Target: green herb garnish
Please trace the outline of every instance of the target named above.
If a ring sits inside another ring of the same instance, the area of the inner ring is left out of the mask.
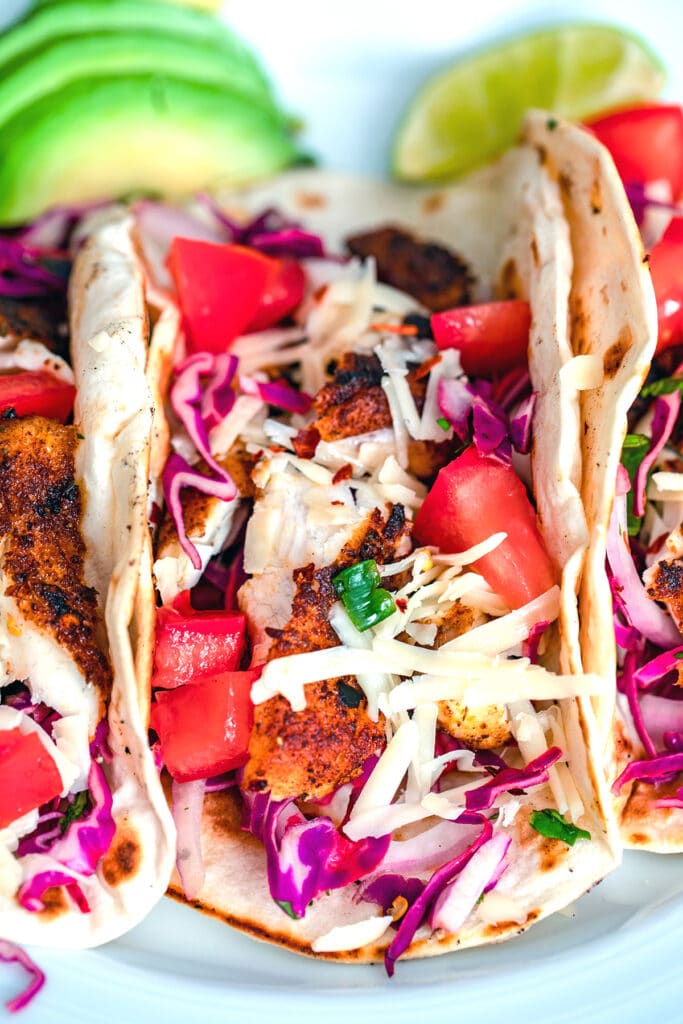
[[[591,839],[591,834],[587,830],[581,829],[566,821],[560,813],[556,810],[548,808],[538,811],[533,811],[530,816],[530,825],[538,832],[545,837],[561,840],[570,846],[574,845],[577,839]]]
[[[284,901],[276,900],[275,902],[279,905],[284,912],[294,920],[298,920],[298,915],[294,912],[290,901]]]
[[[395,611],[395,604],[391,594],[379,586],[381,577],[375,561],[369,559],[348,567],[331,580],[337,595],[342,601],[352,623],[359,631],[363,632],[387,618]]]
[[[439,426],[446,432],[450,429],[451,425],[447,418],[441,415],[436,421]]]
[[[646,398],[657,397],[674,393],[679,390],[683,395],[683,377],[677,377],[673,376],[660,379],[649,384],[644,387],[641,392],[641,397]]]
[[[73,801],[67,808],[62,819],[59,823],[59,827],[62,834],[64,834],[71,823],[84,815],[87,809],[88,803],[88,791],[80,791],[75,797]]]
[[[627,506],[628,532],[630,536],[635,536],[639,533],[641,525],[641,518],[634,515],[633,510],[633,502],[634,498],[633,487],[634,480],[639,466],[650,447],[650,440],[647,436],[640,434],[627,434],[624,440],[621,456],[621,463],[627,471],[632,486],[627,495]]]

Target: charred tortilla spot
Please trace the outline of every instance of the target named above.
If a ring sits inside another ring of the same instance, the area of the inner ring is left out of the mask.
[[[642,845],[648,845],[650,841],[650,837],[643,833],[638,832],[634,832],[629,835],[629,842],[633,845],[637,846]]]
[[[605,353],[603,359],[603,365],[604,373],[607,379],[612,379],[620,369],[623,359],[631,347],[633,342],[633,337],[631,329],[629,325],[625,325],[622,329],[617,339],[609,348]]]
[[[529,912],[523,922],[513,921],[509,920],[490,924],[486,927],[484,933],[487,938],[499,938],[506,933],[510,932],[521,933],[540,916],[541,911],[537,909]]]
[[[590,202],[591,210],[594,215],[599,215],[602,211],[602,199],[600,179],[597,173],[591,185],[590,198]]]
[[[525,297],[525,289],[517,264],[514,259],[508,259],[501,269],[499,279],[499,297],[503,299],[521,299]]]
[[[67,913],[71,910],[70,900],[63,886],[56,886],[47,889],[42,897],[42,901],[44,909],[37,912],[38,916],[44,920],[49,920],[57,918]]]
[[[296,198],[296,202],[301,208],[308,209],[318,209],[327,205],[327,201],[323,195],[319,193],[305,192],[300,192]]]
[[[428,215],[441,212],[446,204],[447,200],[445,193],[441,192],[434,192],[426,196],[422,203],[423,212]]]
[[[533,263],[537,268],[540,264],[540,259],[537,241],[535,236],[532,234],[530,245]]]
[[[566,858],[569,848],[566,843],[556,839],[544,837],[539,849],[540,857],[540,869],[544,872],[549,872],[555,870],[562,861]]]
[[[123,830],[119,829],[110,848],[101,862],[103,876],[108,885],[114,887],[126,881],[137,874],[143,856],[137,836],[129,829]]]

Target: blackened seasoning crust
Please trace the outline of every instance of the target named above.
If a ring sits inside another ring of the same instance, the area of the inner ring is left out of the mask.
[[[55,296],[35,298],[28,300],[0,296],[0,337],[9,338],[16,342],[27,339],[41,342],[51,351],[68,360],[68,339],[66,301],[63,296]]]
[[[89,683],[96,687],[103,699],[107,699],[111,689],[110,664],[96,642],[102,628],[97,605],[97,595],[84,581],[85,548],[81,532],[81,495],[74,478],[74,456],[77,443],[75,429],[37,416],[18,419],[0,421],[0,540],[2,544],[2,571],[5,593],[14,600],[19,615],[42,632],[52,637],[73,660]]]
[[[420,241],[407,232],[395,226],[386,226],[376,230],[350,237],[345,241],[351,253],[362,258],[373,256],[376,261],[378,279],[410,295],[431,311],[436,312],[471,303],[471,289],[474,279],[468,266],[462,259],[445,248],[432,242]]]
[[[246,788],[268,788],[275,800],[292,796],[319,799],[359,774],[365,760],[385,744],[384,721],[373,722],[367,715],[367,703],[351,675],[307,685],[306,691],[307,705],[302,712],[293,712],[286,698],[277,696],[256,707],[244,782]],[[408,530],[403,507],[395,504],[388,512],[376,509],[351,541],[342,550],[333,565],[318,569],[310,565],[295,570],[293,575],[296,588],[290,620],[274,639],[268,655],[269,660],[293,654],[335,647],[340,642],[329,621],[329,608],[338,599],[331,580],[344,568],[369,558],[385,563],[395,560],[397,551]]]

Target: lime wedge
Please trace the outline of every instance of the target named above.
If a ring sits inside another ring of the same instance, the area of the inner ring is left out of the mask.
[[[395,137],[392,156],[392,172],[399,178],[412,181],[450,179],[492,159],[515,142],[523,113],[531,107],[540,107],[572,120],[655,98],[665,83],[665,70],[660,60],[640,38],[616,27],[579,23],[554,27],[513,39],[466,57],[430,79],[411,102]]]

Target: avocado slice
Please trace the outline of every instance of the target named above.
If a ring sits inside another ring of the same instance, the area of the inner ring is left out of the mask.
[[[176,199],[203,187],[211,189],[243,183],[273,173],[300,157],[280,118],[267,108],[246,103],[243,97],[213,86],[153,75],[140,75],[117,79],[75,82],[31,105],[5,125],[0,135],[0,224],[7,226],[27,222],[52,205],[147,193]]]
[[[269,85],[257,60],[248,48],[223,22],[201,11],[152,0],[66,0],[38,8],[24,20],[0,36],[0,77],[51,43],[61,40],[81,38],[90,35],[120,32],[139,32],[158,37],[170,36],[203,46],[219,49],[229,61],[241,64],[267,92]]]
[[[147,73],[169,76],[221,88],[243,96],[246,102],[266,107],[276,113],[278,109],[263,80],[254,78],[248,65],[227,58],[221,49],[197,44],[194,40],[168,36],[145,35],[140,32],[89,36],[56,43],[33,55],[21,66],[0,78],[0,128],[25,108],[73,82]]]

